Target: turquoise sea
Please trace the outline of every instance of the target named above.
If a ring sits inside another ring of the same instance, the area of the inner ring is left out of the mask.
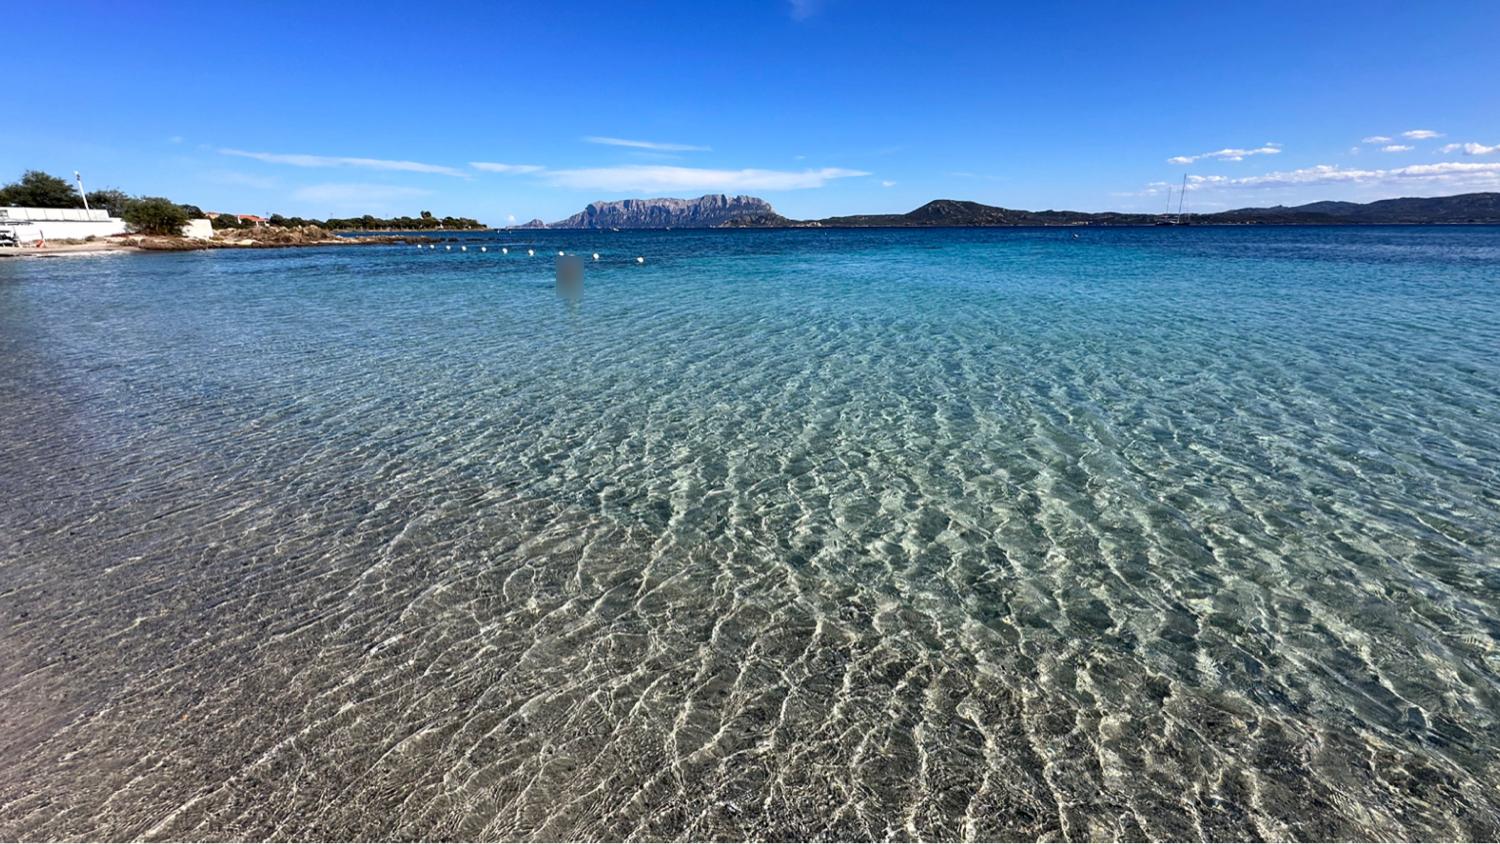
[[[1492,228],[1245,228],[483,233],[429,251],[393,245],[0,261],[0,839],[1497,839],[1500,830],[1500,229]],[[556,250],[590,256],[581,291],[555,287]]]

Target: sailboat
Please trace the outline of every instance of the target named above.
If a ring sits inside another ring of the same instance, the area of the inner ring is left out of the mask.
[[[1187,175],[1184,173],[1182,184],[1178,194],[1178,205],[1177,214],[1172,218],[1171,206],[1172,192],[1169,185],[1166,206],[1166,213],[1154,224],[1160,226],[1174,226],[1191,225],[1183,217],[1183,205],[1185,200]]]

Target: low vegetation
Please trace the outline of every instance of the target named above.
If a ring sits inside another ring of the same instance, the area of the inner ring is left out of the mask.
[[[133,197],[118,189],[108,188],[87,193],[88,208],[106,210],[110,215],[122,218],[141,234],[176,234],[188,220],[206,218],[206,214],[197,206],[183,204],[159,197]],[[327,230],[386,231],[409,230],[453,230],[482,229],[487,227],[474,218],[438,217],[429,211],[422,211],[418,217],[379,218],[371,215],[349,218],[312,219],[272,214],[266,223],[275,228],[300,229],[311,226]],[[37,170],[28,170],[16,181],[0,187],[0,205],[39,208],[84,208],[84,198],[71,181]],[[231,230],[256,227],[255,221],[240,221],[236,214],[223,213],[212,220],[214,230]]]
[[[122,207],[121,216],[134,232],[149,235],[178,235],[190,218],[188,211],[182,206],[162,197],[144,197],[130,200]]]

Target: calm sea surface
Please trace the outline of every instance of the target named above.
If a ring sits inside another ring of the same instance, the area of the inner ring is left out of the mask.
[[[433,250],[383,246],[0,261],[0,838],[629,838],[1496,839],[1500,830],[1500,228],[1222,229],[487,234]],[[555,289],[552,256],[600,251],[578,295]]]

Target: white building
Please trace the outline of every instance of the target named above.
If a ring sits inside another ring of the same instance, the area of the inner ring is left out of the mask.
[[[16,239],[22,243],[30,243],[37,240],[82,239],[92,236],[101,237],[125,233],[126,225],[122,219],[109,216],[106,210],[0,207],[0,227],[14,232]]]

